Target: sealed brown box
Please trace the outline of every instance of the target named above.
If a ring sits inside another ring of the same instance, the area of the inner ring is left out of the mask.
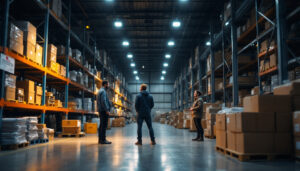
[[[65,78],[66,76],[66,70],[65,66],[61,65],[60,66],[60,75],[64,76]]]
[[[276,126],[275,124],[276,130],[276,132],[281,133],[288,133],[292,132],[292,114],[290,113],[275,113],[275,120]]]
[[[273,113],[258,113],[256,114],[257,118],[256,120],[257,124],[257,131],[260,132],[275,132],[275,114]]]
[[[226,114],[226,125],[227,131],[236,131],[236,114]]]
[[[9,86],[5,87],[5,100],[8,101],[12,101],[16,100],[16,96],[15,98],[16,92],[16,88],[8,87]]]
[[[216,130],[219,130],[226,131],[226,114],[217,114],[216,117]]]
[[[35,54],[36,50],[35,51],[36,46],[35,45],[29,42],[28,42],[24,44],[24,54],[29,60],[30,58],[30,60],[35,62],[36,60],[36,52]]]
[[[227,132],[227,139],[226,137],[227,141],[227,149],[235,151],[237,150],[236,145],[236,133],[235,133],[228,131]]]
[[[33,81],[29,80],[24,80],[22,81],[17,81],[17,87],[19,88],[23,88],[26,94],[27,91],[28,92],[34,92],[35,90],[35,86]]]
[[[23,54],[23,48],[24,50],[23,43],[23,31],[19,28],[13,24],[10,24],[9,41],[9,48],[15,51],[20,54]]]
[[[16,95],[16,100],[18,100],[18,102],[23,102],[24,100],[24,89],[22,88],[17,88]]]
[[[207,128],[206,120],[205,119],[201,119],[201,124],[203,129]],[[192,122],[194,122],[193,120]]]
[[[24,97],[24,101],[28,103],[29,104],[34,104],[35,102],[35,92],[34,91],[32,92],[25,92]]]
[[[236,146],[237,150],[235,151],[242,153],[272,153],[274,150],[274,133],[236,133]]]
[[[62,132],[66,134],[79,134],[81,131],[81,127],[62,127]]]
[[[41,95],[37,95],[36,93],[35,100],[35,104],[40,105],[41,105],[42,97]]]
[[[274,54],[270,55],[270,66],[271,68],[277,66],[277,57],[276,53],[272,53]]]
[[[227,131],[216,130],[216,146],[224,149],[227,148],[227,142],[226,137],[227,139],[226,132]]]
[[[43,93],[42,87],[40,86],[36,86],[35,89],[36,95],[40,95],[40,97]]]
[[[276,133],[275,136],[275,153],[280,154],[291,154],[292,152],[292,134],[290,133]]]
[[[196,131],[196,127],[192,116],[190,119],[190,129],[189,127],[190,131]]]
[[[235,132],[240,132],[238,133],[245,132],[255,132],[257,130],[256,127],[256,123],[257,117],[256,113],[251,113],[243,112],[241,113],[237,113],[236,116],[236,128]]]
[[[36,125],[38,129],[42,129],[47,128],[46,125],[47,124],[36,124]]]
[[[34,45],[36,44],[36,34],[37,30],[35,26],[34,26],[28,21],[16,21],[15,23],[24,33],[24,42],[29,42]]]
[[[293,123],[294,127],[293,128],[294,134],[295,136],[299,136],[300,138],[300,111],[297,111],[293,113]]]
[[[259,93],[259,87],[257,86],[251,89],[251,95],[253,96],[254,95],[258,95]]]
[[[291,95],[300,96],[300,80],[296,80],[292,82],[278,87],[274,88],[274,95]]]
[[[41,45],[37,44],[36,43],[35,54],[36,54],[35,58],[35,62],[41,65],[43,64],[43,47]]]

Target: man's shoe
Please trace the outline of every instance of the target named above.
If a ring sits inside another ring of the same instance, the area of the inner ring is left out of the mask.
[[[199,137],[195,137],[197,138],[192,139],[192,141],[198,141],[199,139]]]
[[[100,144],[112,144],[112,142],[106,140],[104,141],[100,141]]]
[[[204,140],[203,136],[200,136],[197,141],[204,141]]]
[[[142,145],[142,142],[140,141],[138,141],[134,144],[137,145]]]
[[[151,145],[156,145],[155,139],[154,141],[151,141]]]

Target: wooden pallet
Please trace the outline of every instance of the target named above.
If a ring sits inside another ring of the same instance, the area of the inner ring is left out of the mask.
[[[65,137],[84,137],[85,135],[85,133],[83,132],[81,132],[77,134],[65,133],[61,133],[57,136],[60,138]]]
[[[266,160],[284,159],[291,159],[292,156],[289,154],[274,154],[256,153],[251,153],[247,154],[238,152],[232,150],[221,148],[216,146],[216,151],[227,156],[229,156],[243,162],[248,161]]]
[[[1,145],[1,149],[2,151],[7,150],[15,150],[26,147],[30,144],[27,142],[26,143],[16,144],[5,145]]]
[[[213,136],[204,136],[205,138],[210,139],[215,139],[217,137]]]
[[[45,143],[49,142],[49,139],[36,139],[38,140],[34,140],[30,141],[30,145],[38,144]]]

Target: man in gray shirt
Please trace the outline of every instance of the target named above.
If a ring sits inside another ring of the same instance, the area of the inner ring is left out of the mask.
[[[97,104],[98,110],[100,117],[100,125],[98,133],[99,139],[99,144],[111,144],[111,142],[107,141],[106,138],[106,131],[108,124],[109,113],[111,109],[112,106],[110,102],[108,97],[107,92],[109,85],[108,81],[103,80],[102,84],[102,88],[99,91],[97,95]]]

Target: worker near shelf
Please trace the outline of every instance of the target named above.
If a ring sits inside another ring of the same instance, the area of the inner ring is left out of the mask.
[[[201,122],[203,111],[203,102],[201,97],[202,93],[200,91],[196,90],[195,92],[194,90],[194,101],[193,105],[190,109],[190,111],[192,111],[193,118],[197,131],[197,137],[192,141],[204,141],[203,134],[203,128]]]
[[[138,127],[137,131],[138,137],[137,136],[138,141],[134,144],[138,145],[142,145],[142,129],[143,121],[145,121],[147,125],[149,132],[151,140],[151,144],[154,145],[156,144],[154,134],[153,127],[152,129],[151,111],[154,106],[154,103],[153,98],[149,93],[147,90],[147,86],[146,84],[142,84],[140,87],[140,93],[136,96],[135,103],[135,107],[137,114],[137,123]]]
[[[108,81],[104,80],[102,82],[102,87],[99,91],[97,95],[97,103],[98,111],[100,115],[100,126],[98,132],[99,139],[98,143],[101,144],[111,144],[111,142],[107,141],[106,138],[106,131],[108,124],[109,113],[111,109],[111,104],[108,97],[107,92],[109,85]]]

